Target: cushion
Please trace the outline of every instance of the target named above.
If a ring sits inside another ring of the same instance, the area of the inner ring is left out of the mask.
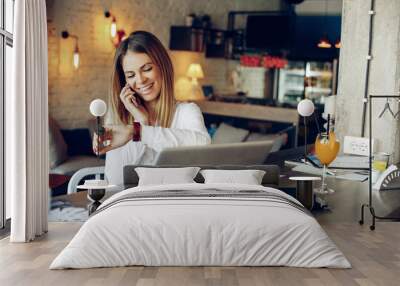
[[[105,160],[101,158],[99,158],[95,156],[71,156],[64,162],[52,169],[51,169],[50,173],[55,174],[61,174],[69,176],[71,176],[77,171],[83,168],[102,166],[106,165],[105,164]]]
[[[67,145],[60,130],[59,126],[55,120],[49,116],[49,161],[50,169],[52,169],[60,164],[66,160],[67,160],[68,156],[67,151]]]
[[[195,183],[194,179],[201,168],[197,167],[193,167],[171,168],[156,168],[136,167],[135,170],[139,177],[139,186],[152,185],[175,184]]]
[[[271,150],[271,152],[275,152],[280,150],[280,149],[285,143],[285,137],[287,141],[287,135],[286,133],[282,134],[265,134],[253,132],[251,132],[246,139],[245,142],[265,141],[269,141],[273,140],[274,144]]]
[[[92,139],[90,135],[89,129],[85,128],[79,128],[75,129],[65,129],[61,130],[66,143],[68,147],[68,156],[90,155],[95,156],[93,152],[92,145]]]
[[[205,183],[233,183],[242,184],[257,185],[261,185],[264,176],[266,172],[261,170],[212,170],[209,169],[200,171],[201,175],[204,177]]]
[[[213,137],[212,138],[212,143],[214,144],[233,143],[237,143],[242,142],[246,138],[249,133],[249,131],[245,129],[237,128],[227,124],[223,123],[221,123],[217,129]]]
[[[248,136],[245,141],[247,142],[262,141],[274,140],[280,135],[274,134],[266,134],[254,132],[251,132]]]

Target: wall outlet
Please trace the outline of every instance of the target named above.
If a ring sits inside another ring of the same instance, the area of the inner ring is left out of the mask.
[[[357,155],[365,156],[369,156],[369,138],[361,137],[344,136],[343,152],[346,154]],[[372,139],[372,152],[374,152],[374,139]]]

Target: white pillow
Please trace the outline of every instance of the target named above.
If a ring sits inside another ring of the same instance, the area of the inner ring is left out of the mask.
[[[241,184],[260,185],[262,184],[262,180],[266,172],[262,170],[215,170],[208,169],[200,171],[200,172],[204,178],[206,183],[232,183]]]
[[[233,143],[237,143],[241,142],[246,138],[249,133],[249,131],[245,129],[237,128],[227,124],[223,123],[221,123],[217,129],[215,133],[212,138],[212,143],[215,144]]]
[[[201,168],[197,167],[193,167],[171,168],[154,168],[138,167],[134,169],[138,175],[139,179],[138,186],[153,185],[178,184],[191,183],[195,183],[194,179]]]

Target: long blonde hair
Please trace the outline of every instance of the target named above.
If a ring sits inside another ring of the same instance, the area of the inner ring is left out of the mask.
[[[163,127],[170,127],[172,122],[176,103],[174,96],[174,74],[172,62],[166,50],[157,37],[150,33],[145,31],[135,31],[127,38],[121,42],[116,51],[114,58],[112,77],[112,85],[110,95],[110,101],[113,113],[121,123],[126,124],[132,123],[134,119],[130,113],[126,109],[121,101],[119,96],[122,89],[126,83],[124,72],[122,66],[122,60],[128,51],[139,53],[145,53],[149,56],[151,60],[158,68],[161,74],[161,89],[157,101],[155,109],[156,113],[156,120],[159,125]]]

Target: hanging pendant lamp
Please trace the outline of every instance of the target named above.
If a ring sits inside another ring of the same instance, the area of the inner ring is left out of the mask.
[[[329,40],[326,34],[319,40],[319,41],[317,45],[319,49],[320,48],[331,48],[332,46],[332,45]]]
[[[332,47],[332,45],[330,42],[326,32],[325,32],[323,36],[322,36],[317,44],[318,49],[319,48],[323,48],[327,49]],[[325,3],[324,20],[324,28],[326,31],[327,23],[327,1],[325,0],[324,5]]]

